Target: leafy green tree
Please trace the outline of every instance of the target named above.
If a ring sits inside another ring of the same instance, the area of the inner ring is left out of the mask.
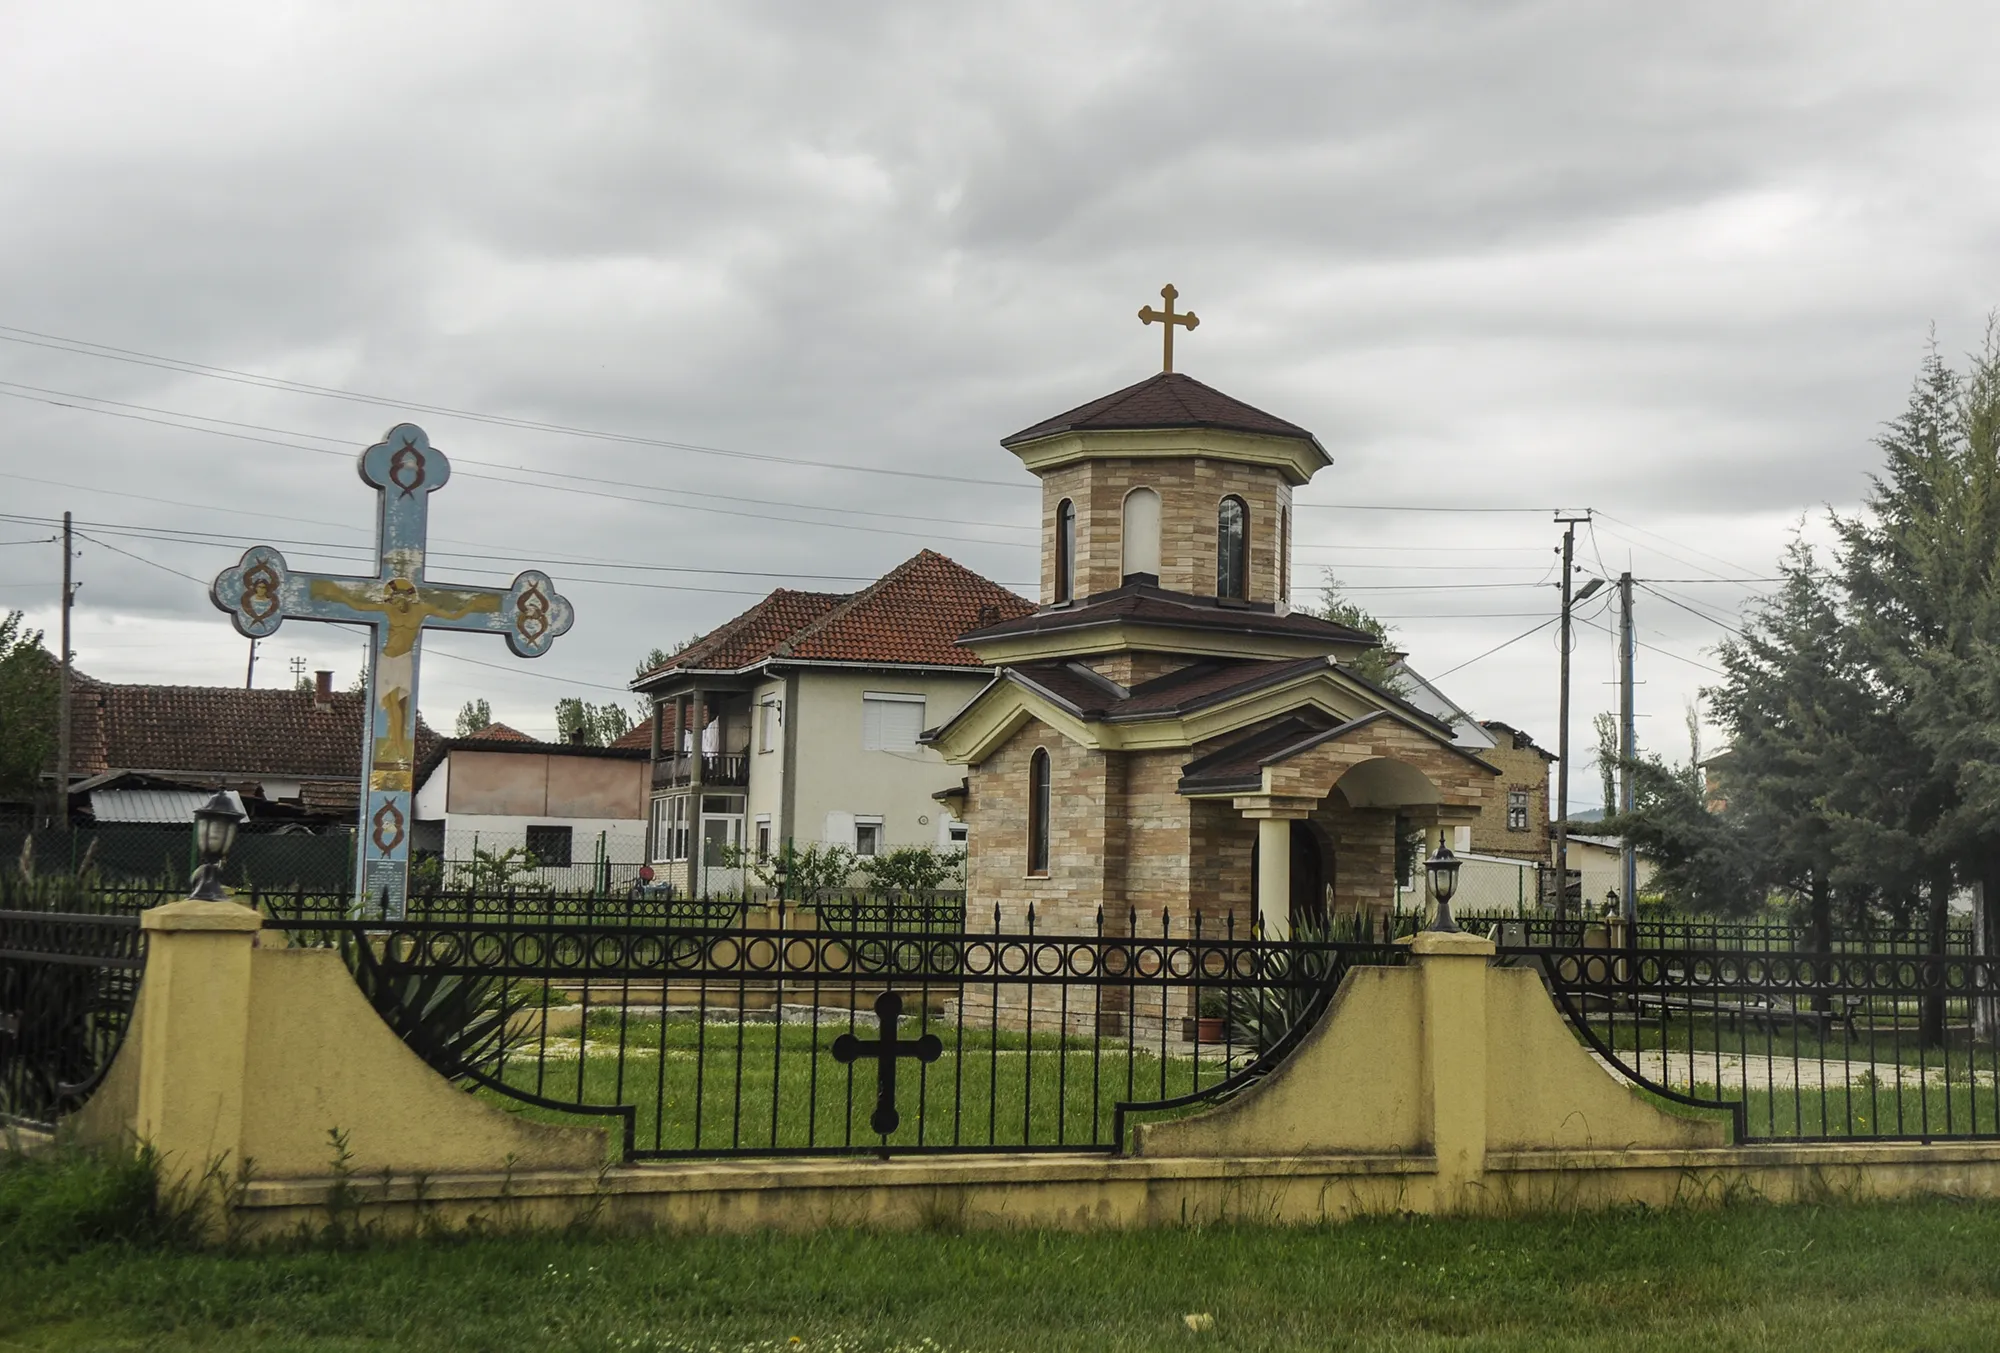
[[[1600,775],[1603,815],[1608,818],[1617,812],[1616,775],[1621,759],[1621,755],[1617,716],[1609,712],[1601,712],[1593,716],[1593,727],[1597,741],[1597,768]]]
[[[19,798],[31,798],[39,792],[42,773],[53,763],[59,739],[58,722],[59,681],[57,660],[43,648],[43,633],[24,629],[24,612],[15,610],[0,618],[0,793]]]
[[[559,741],[566,743],[576,740],[591,746],[607,746],[633,727],[631,715],[622,707],[610,701],[600,705],[587,702],[575,697],[567,697],[556,702],[555,713]]]
[[[456,721],[456,735],[461,738],[468,737],[489,727],[493,721],[489,703],[484,697],[466,701],[458,713]]]
[[[1331,569],[1323,570],[1319,604],[1298,607],[1305,613],[1370,634],[1378,641],[1378,645],[1345,664],[1364,679],[1397,693],[1401,681],[1396,667],[1402,656],[1393,643],[1394,629],[1372,615],[1364,608],[1346,596],[1341,583]]]

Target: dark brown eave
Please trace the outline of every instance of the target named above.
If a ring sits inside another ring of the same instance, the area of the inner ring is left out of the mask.
[[[1331,727],[1312,728],[1313,719],[1303,714],[1291,716],[1250,734],[1236,742],[1186,764],[1177,791],[1183,795],[1207,795],[1261,792],[1263,768],[1276,765],[1330,741],[1338,740],[1386,718],[1403,723],[1455,755],[1494,776],[1501,775],[1499,769],[1469,751],[1393,710],[1379,710]]]
[[[1295,611],[1281,616],[1270,603],[1224,603],[1215,598],[1176,592],[1142,580],[1094,595],[1078,603],[1041,608],[1031,615],[970,631],[956,641],[967,647],[988,640],[1018,636],[1063,633],[1122,623],[1132,623],[1183,627],[1206,631],[1321,639],[1333,644],[1372,648],[1380,645],[1378,639],[1363,631]]]
[[[1210,429],[1304,441],[1324,455],[1325,451],[1308,430],[1235,398],[1182,373],[1160,373],[1042,421],[1002,439],[1001,445],[1009,449],[1072,432],[1143,430]]]

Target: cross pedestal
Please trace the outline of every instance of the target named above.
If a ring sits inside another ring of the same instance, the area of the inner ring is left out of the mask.
[[[426,627],[504,634],[511,649],[523,658],[541,656],[573,623],[573,610],[542,571],[523,571],[506,589],[432,582],[426,578],[427,497],[449,481],[449,461],[414,424],[399,424],[357,458],[360,477],[378,492],[377,571],[372,577],[293,572],[275,548],[257,545],[213,581],[211,599],[247,638],[268,638],[286,618],[363,625],[371,633],[358,852],[358,893],[364,910],[399,919],[406,905],[421,636]]]

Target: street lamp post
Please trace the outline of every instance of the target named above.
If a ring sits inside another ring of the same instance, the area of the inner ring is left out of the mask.
[[[243,815],[234,805],[225,791],[219,791],[193,814],[196,842],[202,861],[191,882],[189,899],[204,901],[228,901],[229,897],[222,884],[223,863],[236,837]]]
[[[1445,844],[1445,837],[1441,828],[1439,845],[1436,851],[1425,863],[1430,889],[1436,902],[1436,910],[1428,931],[1440,933],[1457,933],[1460,929],[1452,916],[1449,903],[1456,890],[1461,863]]]

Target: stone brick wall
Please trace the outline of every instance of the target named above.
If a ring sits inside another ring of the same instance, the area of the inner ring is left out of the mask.
[[[1000,749],[968,771],[966,814],[970,828],[967,865],[969,926],[990,927],[993,905],[1000,904],[1003,928],[1025,927],[1027,906],[1034,905],[1038,929],[1078,933],[1094,929],[1097,905],[1119,901],[1115,883],[1122,878],[1125,851],[1123,775],[1119,763],[1075,744],[1038,720],[1031,720]],[[1047,877],[1028,876],[1029,772],[1031,755],[1044,747],[1050,756],[1051,788],[1050,857]]]
[[[1113,681],[1130,688],[1183,669],[1193,664],[1194,659],[1173,654],[1142,652],[1122,652],[1081,659],[1091,669]]]
[[[1161,587],[1207,597],[1216,594],[1217,511],[1225,495],[1242,497],[1250,513],[1249,600],[1268,603],[1277,600],[1280,573],[1290,562],[1279,558],[1280,510],[1290,511],[1292,490],[1279,471],[1199,456],[1182,459],[1107,458],[1063,466],[1044,475],[1041,596],[1044,606],[1055,602],[1056,508],[1065,497],[1075,504],[1077,524],[1076,597],[1080,599],[1118,587],[1122,581],[1122,516],[1125,495],[1135,487],[1150,487],[1161,495]]]
[[[1549,860],[1550,822],[1549,764],[1535,747],[1517,748],[1505,744],[1481,753],[1482,758],[1501,770],[1502,776],[1494,783],[1480,815],[1472,824],[1471,842],[1473,851],[1541,861]],[[1506,804],[1509,791],[1527,791],[1529,800],[1528,831],[1507,830]]]

